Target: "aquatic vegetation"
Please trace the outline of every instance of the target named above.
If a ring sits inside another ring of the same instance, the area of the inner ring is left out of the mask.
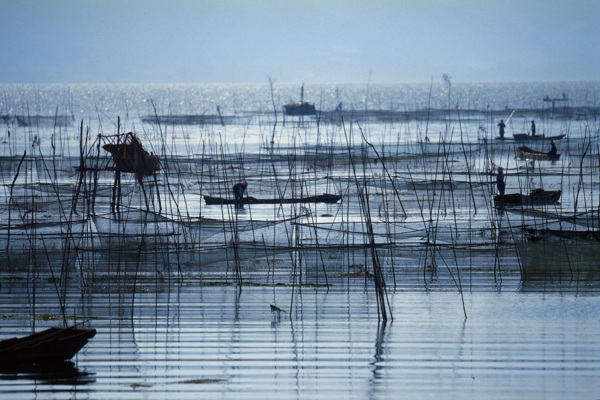
[[[255,96],[222,94],[216,114],[214,104],[198,103],[187,87],[179,90],[191,103],[180,107],[170,91],[144,92],[146,100],[124,91],[128,114],[107,106],[112,112],[55,126],[38,117],[35,127],[6,118],[0,168],[3,184],[0,193],[0,298],[5,299],[0,312],[9,332],[54,321],[86,320],[99,331],[85,359],[100,371],[116,359],[127,373],[116,372],[122,389],[158,392],[177,385],[232,387],[234,392],[261,380],[248,372],[254,362],[275,375],[294,366],[301,375],[320,362],[343,365],[352,373],[356,360],[374,352],[372,370],[413,347],[407,338],[423,338],[419,354],[431,361],[430,343],[450,343],[447,348],[465,346],[465,331],[479,340],[491,331],[516,339],[520,333],[505,327],[472,332],[472,317],[480,325],[483,304],[495,295],[546,290],[549,279],[539,286],[522,274],[520,247],[527,229],[598,230],[598,139],[597,107],[580,103],[550,110],[546,104],[527,106],[531,99],[517,101],[506,135],[518,134],[535,117],[540,134],[567,134],[559,143],[560,160],[520,160],[516,141],[495,141],[497,119],[513,113],[502,106],[487,108],[487,89],[465,107],[467,89],[445,77],[441,87],[423,87],[409,95],[404,88],[374,88],[368,99],[361,88],[351,87],[341,109],[338,97],[324,92],[320,112],[301,118],[283,114],[274,88],[255,91]],[[562,192],[559,200],[546,204],[520,204],[516,207],[496,208],[494,172],[500,165],[506,172],[506,193],[529,193],[539,189]],[[121,132],[133,132],[145,154],[156,157],[156,168],[141,171],[102,147],[126,142]],[[233,200],[232,186],[241,180],[248,181],[247,197],[270,200],[260,204],[205,204],[204,195]],[[592,282],[564,276],[555,285],[589,293],[597,291]],[[129,369],[128,358],[146,374],[148,365],[162,363],[168,377],[156,372],[147,381]],[[341,196],[341,201],[301,203],[286,199],[304,199],[326,193]],[[442,351],[443,358],[464,366],[465,360]],[[430,331],[455,333],[459,340],[435,336]],[[385,352],[387,332],[394,332],[394,345]],[[510,84],[501,95],[509,101],[515,89]],[[505,309],[497,315],[516,317]],[[251,376],[236,376],[228,368]]]

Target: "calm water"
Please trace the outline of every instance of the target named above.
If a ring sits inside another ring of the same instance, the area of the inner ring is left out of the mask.
[[[0,207],[0,339],[26,335],[66,321],[96,328],[97,334],[72,361],[51,370],[0,370],[0,398],[178,399],[187,398],[487,398],[580,399],[600,398],[600,286],[597,281],[566,277],[561,280],[523,281],[515,242],[521,238],[522,227],[566,227],[570,222],[555,217],[595,210],[598,204],[599,83],[436,85],[339,86],[305,87],[305,99],[315,103],[324,114],[300,120],[281,116],[281,105],[299,99],[299,86],[275,84],[272,98],[268,85],[149,85],[1,86]],[[155,181],[145,178],[146,197],[133,176],[123,176],[122,219],[109,212],[114,176],[109,156],[96,146],[111,140],[111,135],[132,130],[163,163]],[[542,135],[568,135],[558,143],[561,160],[531,165],[515,157],[515,142],[495,143],[498,119],[507,119],[515,109],[506,134],[525,133],[534,118]],[[228,196],[232,183],[246,178],[251,196],[270,198],[335,193],[344,197],[339,204],[229,207],[204,205],[202,195]],[[492,206],[494,168],[505,166],[508,192],[527,192],[534,187],[563,191],[559,205],[500,213]],[[373,241],[387,287],[388,322],[380,321],[373,277],[373,255],[365,220],[373,224]],[[87,165],[102,169],[77,186],[81,137]],[[543,102],[543,97],[561,98],[564,92],[569,101]],[[342,101],[343,120],[332,110]],[[368,219],[361,198],[368,198]]]
[[[311,288],[297,289],[291,302],[292,289],[284,287],[245,287],[240,295],[234,286],[200,286],[198,280],[169,285],[162,282],[137,297],[133,318],[131,314],[131,294],[127,291],[98,290],[73,298],[74,313],[80,317],[93,316],[89,324],[98,330],[96,337],[79,353],[75,369],[57,378],[38,374],[2,375],[1,387],[7,398],[38,398],[309,398],[338,396],[344,398],[520,398],[595,398],[599,397],[600,341],[597,333],[600,326],[598,288],[549,288],[542,284],[530,284],[522,288],[512,280],[503,290],[480,290],[463,293],[468,320],[464,318],[460,295],[454,290],[427,291],[410,288],[390,294],[394,321],[379,325],[373,291],[363,291],[361,279],[347,287],[341,285],[329,291]],[[23,333],[23,327],[31,324],[26,311],[31,307],[22,293],[7,295],[12,290],[2,290],[3,335]],[[41,299],[52,303],[51,288],[39,288]],[[56,314],[56,308],[39,304],[38,313]],[[272,313],[270,304],[281,307],[284,311]],[[49,321],[38,321],[36,326],[51,325]],[[15,305],[22,302],[24,307],[17,309]],[[292,317],[287,313],[292,303]]]

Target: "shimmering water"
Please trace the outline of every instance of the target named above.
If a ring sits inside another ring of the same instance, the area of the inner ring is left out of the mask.
[[[492,85],[458,84],[306,87],[304,96],[324,112],[318,117],[292,118],[281,115],[281,105],[298,99],[299,88],[291,85],[259,86],[231,85],[150,85],[2,86],[0,164],[0,339],[26,335],[68,321],[97,329],[97,334],[72,361],[51,369],[0,370],[0,398],[178,399],[187,398],[481,398],[600,398],[600,288],[598,281],[572,276],[523,281],[516,242],[522,239],[522,227],[564,227],[581,224],[597,230],[598,219],[589,213],[599,207],[598,83]],[[115,176],[109,156],[98,147],[117,133],[132,130],[163,163],[155,179],[146,177],[143,190],[130,174],[122,178],[122,215],[110,211]],[[497,121],[514,111],[508,135],[526,132],[531,119],[536,119],[539,134],[568,136],[558,143],[561,160],[532,164],[515,158],[515,142],[494,142]],[[343,195],[338,204],[222,206],[205,205],[202,195],[230,196],[231,185],[241,178],[249,182],[248,194],[259,198],[296,197],[327,192]],[[508,192],[526,192],[535,187],[563,191],[560,204],[499,212],[492,204],[494,167],[505,166]],[[382,320],[375,290],[374,259],[381,266],[386,285],[387,322]],[[87,168],[96,168],[78,182],[82,148]],[[543,102],[545,96],[560,98],[564,92],[569,102]],[[343,113],[331,112],[342,101]]]

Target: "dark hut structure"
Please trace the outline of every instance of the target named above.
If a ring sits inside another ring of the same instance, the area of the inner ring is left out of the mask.
[[[104,150],[112,154],[113,161],[122,173],[134,173],[137,179],[141,184],[143,176],[152,176],[159,168],[158,158],[152,153],[148,153],[143,147],[139,139],[131,132],[123,134],[124,140],[115,144],[109,143],[102,146]]]

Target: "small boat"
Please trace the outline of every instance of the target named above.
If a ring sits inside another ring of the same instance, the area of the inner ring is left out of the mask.
[[[11,338],[0,342],[0,366],[5,367],[9,367],[19,365],[37,365],[57,363],[71,359],[89,340],[95,336],[97,330],[88,328],[80,328],[73,326],[69,327],[53,327],[26,337],[20,338]]]
[[[308,102],[304,101],[304,83],[301,88],[301,100],[298,102],[294,102],[284,105],[283,108],[284,114],[294,116],[316,115],[316,110],[314,105]]]
[[[243,198],[243,204],[281,204],[304,203],[337,203],[343,196],[330,194],[323,194],[321,195],[311,196],[299,198],[290,198],[268,199],[260,199],[249,196]],[[236,204],[234,199],[223,198],[204,195],[204,200],[207,205],[228,204]]]
[[[600,231],[573,231],[567,230],[533,229],[525,229],[526,235],[526,240],[517,242],[517,246],[525,278],[546,277],[586,278],[593,279],[600,279]]]
[[[287,104],[283,106],[284,112],[286,115],[297,116],[314,115],[316,114],[316,110],[314,105],[309,103],[310,102],[302,101],[300,102],[295,102]]]
[[[526,146],[521,146],[517,148],[517,154],[520,159],[525,160],[543,160],[556,161],[560,159],[560,154],[551,155],[549,152],[543,152],[534,150]]]
[[[531,135],[527,133],[525,134],[514,134],[513,137],[515,141],[534,141],[543,140],[547,141],[552,140],[560,140],[562,139],[567,135],[565,134],[551,136],[539,135]]]
[[[505,206],[520,206],[543,205],[549,205],[558,203],[562,193],[562,190],[552,191],[547,191],[538,188],[531,191],[529,195],[524,195],[520,193],[506,194],[504,196],[498,195],[494,196],[494,202],[497,207],[501,208]]]

